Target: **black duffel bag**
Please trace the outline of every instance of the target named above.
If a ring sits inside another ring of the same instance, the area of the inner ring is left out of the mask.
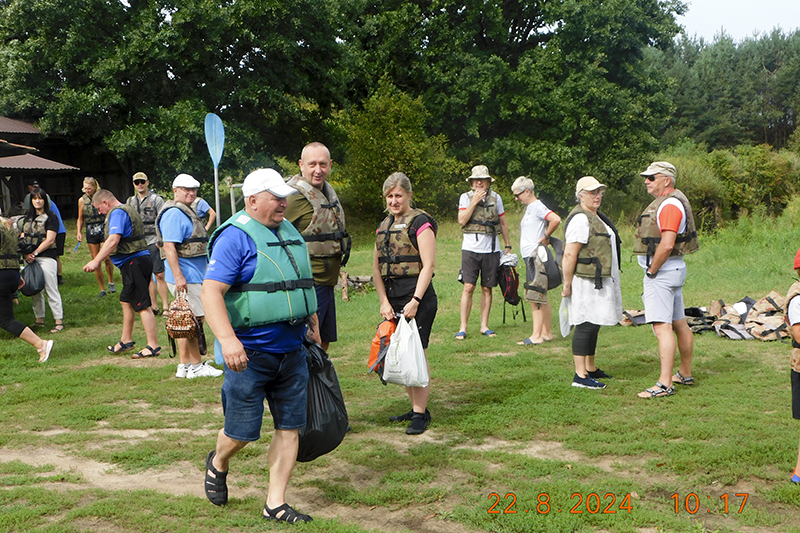
[[[44,289],[45,285],[44,273],[40,265],[35,260],[25,266],[21,273],[24,284],[19,291],[26,296],[31,297],[39,293]]]

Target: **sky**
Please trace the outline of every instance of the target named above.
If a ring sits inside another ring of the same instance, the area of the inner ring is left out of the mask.
[[[800,29],[800,0],[683,0],[689,5],[686,16],[677,17],[677,22],[685,28],[688,37],[702,37],[708,42],[712,42],[714,38],[722,29],[737,42],[752,36],[755,30],[761,34],[771,32],[775,27],[779,27],[786,33]]]

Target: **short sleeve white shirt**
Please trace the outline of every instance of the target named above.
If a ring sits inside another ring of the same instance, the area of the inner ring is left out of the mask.
[[[537,199],[536,201],[528,205],[520,224],[521,231],[520,236],[520,252],[523,258],[531,257],[540,241],[544,237],[546,230],[548,224],[546,218],[551,211],[542,201]]]

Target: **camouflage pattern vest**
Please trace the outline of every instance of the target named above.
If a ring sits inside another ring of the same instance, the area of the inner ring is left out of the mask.
[[[349,254],[349,236],[345,228],[345,215],[335,191],[329,183],[324,182],[322,192],[307,182],[299,174],[292,177],[287,184],[295,188],[306,198],[313,208],[312,220],[307,227],[300,232],[306,242],[309,254],[312,259],[317,258],[342,256]]]
[[[485,233],[493,236],[497,235],[497,227],[500,223],[497,207],[496,194],[492,191],[488,191],[487,197],[476,206],[470,219],[462,228],[462,233],[468,234]],[[470,202],[474,195],[474,190],[467,193]]]
[[[785,320],[790,329],[790,333],[792,337],[792,347],[790,363],[790,368],[796,372],[800,372],[800,339],[794,339],[794,337],[791,333],[791,325],[789,322],[788,313],[789,303],[793,297],[800,295],[800,281],[799,281],[792,284],[788,291],[787,295],[784,302]]]
[[[37,247],[46,239],[46,232],[45,225],[48,219],[48,215],[45,213],[37,216],[33,219],[23,218],[19,219],[18,226],[25,235],[25,241]],[[55,240],[47,249],[52,249],[56,248]]]
[[[693,215],[689,201],[681,191],[674,189],[673,190],[655,199],[639,217],[637,230],[635,235],[633,253],[637,255],[646,255],[646,266],[650,266],[652,258],[658,245],[661,241],[661,232],[658,226],[657,215],[659,206],[669,198],[675,198],[680,201],[686,214],[686,231],[677,235],[674,246],[669,256],[680,256],[693,253],[699,249],[699,245]]]
[[[414,246],[408,232],[409,227],[414,219],[421,214],[428,214],[418,209],[411,209],[405,214],[396,218],[390,215],[381,222],[376,233],[376,244],[379,254],[378,261],[382,278],[397,278],[418,276],[422,268],[421,259],[418,249]],[[433,230],[437,232],[437,227],[433,218],[427,215],[433,222]]]
[[[133,207],[140,215],[144,230],[145,235],[156,235],[156,221],[158,213],[155,206],[156,201],[159,197],[154,191],[149,191],[144,199],[140,199],[136,193],[127,200],[127,204]]]
[[[168,209],[177,208],[192,220],[192,232],[190,236],[181,243],[176,244],[176,248],[178,257],[189,258],[205,256],[207,252],[208,235],[203,224],[192,209],[184,203],[168,200],[164,205],[158,214],[156,221],[156,233],[159,247],[161,248],[162,259],[166,257],[163,248],[163,240],[159,225],[164,214]]]
[[[198,212],[197,210],[199,203],[202,199],[197,196],[190,206],[192,211],[196,213]],[[204,227],[208,223],[210,216],[208,211],[201,217],[198,215],[199,220],[203,223]]]
[[[602,277],[611,277],[611,270],[613,258],[612,245],[612,236],[600,217],[577,204],[570,213],[565,224],[565,232],[575,215],[582,213],[587,216],[590,228],[588,242],[582,246],[579,252],[574,274],[580,277],[595,279],[595,289],[599,290],[603,288]]]
[[[112,255],[129,255],[147,249],[144,230],[144,226],[141,218],[136,209],[130,205],[126,204],[120,204],[109,211],[104,224],[104,240],[109,239],[109,222],[112,212],[118,209],[122,209],[130,218],[132,230],[130,237],[122,237],[117,245],[115,250]]]
[[[97,211],[93,204],[93,200],[86,194],[82,195],[83,205],[83,210],[82,208],[83,218],[88,231],[91,226],[94,230],[92,233],[100,233],[95,229],[104,225],[105,217]]]
[[[4,270],[9,269],[18,270],[20,265],[19,256],[17,252],[18,244],[18,234],[7,220],[0,220],[0,269]]]

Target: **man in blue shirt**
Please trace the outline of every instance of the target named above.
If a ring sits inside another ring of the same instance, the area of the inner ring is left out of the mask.
[[[120,202],[113,193],[105,189],[99,189],[92,198],[93,204],[99,213],[106,216],[105,227],[105,242],[96,256],[82,268],[86,272],[94,272],[108,256],[122,274],[123,287],[120,298],[123,314],[123,325],[121,339],[116,345],[107,347],[111,353],[118,354],[132,350],[135,343],[132,338],[134,323],[134,315],[138,312],[147,337],[147,346],[131,358],[157,357],[161,350],[157,340],[156,325],[149,294],[149,284],[152,273],[152,265],[144,236],[143,222],[135,209]]]
[[[170,292],[174,296],[183,291],[190,305],[192,312],[202,325],[205,312],[200,297],[200,292],[208,260],[206,256],[208,237],[204,226],[191,206],[196,197],[200,183],[188,174],[179,174],[173,181],[174,199],[166,202],[159,213],[156,222],[157,239],[162,243],[166,260],[165,277]],[[222,376],[223,372],[207,363],[202,362],[198,337],[176,339],[180,362],[177,368],[176,377],[181,378],[212,377]]]
[[[309,375],[302,342],[309,324],[313,341],[320,342],[316,319],[317,303],[310,260],[305,243],[299,233],[284,217],[288,196],[297,192],[273,169],[258,169],[246,177],[242,189],[245,199],[245,210],[235,214],[214,233],[210,245],[210,260],[202,291],[203,302],[208,312],[208,322],[221,346],[225,364],[225,378],[221,392],[226,425],[218,435],[216,449],[208,454],[206,461],[205,492],[209,500],[216,505],[226,505],[228,497],[226,478],[230,459],[247,444],[260,438],[265,398],[268,402],[275,429],[268,453],[269,485],[267,499],[262,516],[267,520],[295,523],[312,521],[311,517],[296,511],[286,503],[285,491],[298,454],[299,430],[306,425],[306,392]]]

